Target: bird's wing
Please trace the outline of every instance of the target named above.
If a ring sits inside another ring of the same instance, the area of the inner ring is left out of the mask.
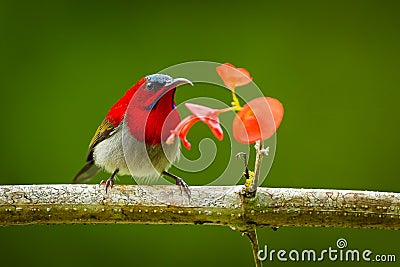
[[[112,123],[111,123],[105,118],[102,122],[98,128],[91,141],[89,145],[89,147],[87,157],[87,162],[93,160],[93,154],[95,146],[104,140],[108,138],[114,133],[115,129],[115,128]]]

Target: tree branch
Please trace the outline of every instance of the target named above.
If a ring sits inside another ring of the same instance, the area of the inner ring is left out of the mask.
[[[253,255],[253,259],[256,267],[262,267],[262,263],[258,256],[259,246],[258,239],[255,227],[254,229],[253,229],[243,233],[248,236],[252,249]]]
[[[96,185],[66,185],[22,185],[0,186],[0,225],[97,223],[154,224],[203,224],[226,225],[243,232],[258,227],[306,226],[373,228],[378,229],[400,229],[400,193],[342,190],[276,188],[258,188],[256,196],[250,199],[243,196],[243,186],[195,186],[191,187],[192,196],[190,201],[176,186],[154,186],[116,185],[107,195],[103,187]]]

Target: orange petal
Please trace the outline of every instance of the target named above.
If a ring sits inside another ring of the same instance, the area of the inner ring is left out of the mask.
[[[186,106],[193,114],[185,118],[180,122],[174,130],[172,130],[170,135],[165,142],[168,144],[172,144],[177,136],[179,137],[185,147],[190,151],[191,145],[187,139],[187,135],[190,129],[196,122],[201,121],[208,125],[213,134],[220,140],[224,139],[223,138],[223,131],[220,125],[219,114],[231,110],[230,108],[223,109],[219,110],[200,105],[189,103],[185,103]]]
[[[193,115],[200,118],[204,118],[210,116],[210,114],[214,113],[218,110],[209,107],[191,103],[185,103],[185,105]]]
[[[207,124],[214,135],[218,140],[222,140],[223,138],[223,131],[220,125],[219,114],[228,110],[228,109],[219,110],[200,105],[191,103],[185,103],[186,107],[191,111],[193,115],[197,117],[206,124]]]
[[[181,139],[181,140],[186,149],[190,150],[191,146],[186,137],[190,128],[197,122],[201,120],[193,115],[191,115],[182,120],[177,126],[173,131],[172,129],[170,136],[166,139],[166,144],[172,144],[177,136]]]
[[[220,123],[219,119],[217,120],[212,119],[208,119],[206,123],[209,127],[212,132],[217,139],[221,141],[223,138],[223,131],[220,125]]]
[[[193,115],[190,115],[181,121],[181,126],[178,131],[179,131],[178,134],[179,136],[186,137],[190,129],[194,124],[200,120],[199,118]]]
[[[230,63],[226,63],[216,67],[216,71],[223,81],[226,87],[232,90],[236,87],[245,85],[251,82],[252,78],[247,70],[243,68],[237,68],[231,64]]]
[[[242,108],[236,115],[233,121],[233,133],[236,140],[241,143],[250,144],[260,140],[265,140],[271,137],[279,126],[282,120],[284,111],[283,106],[277,99],[266,97],[261,97],[252,100],[242,107]]]

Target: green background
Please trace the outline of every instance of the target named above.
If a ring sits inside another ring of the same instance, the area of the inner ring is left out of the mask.
[[[185,1],[179,2],[125,1],[0,1],[0,75],[2,127],[1,136],[1,184],[68,183],[83,164],[88,142],[109,108],[140,77],[178,63],[195,60],[226,61],[248,69],[265,94],[280,99],[285,107],[285,116],[278,133],[277,151],[274,164],[264,186],[278,187],[331,188],[391,191],[399,192],[399,137],[400,1]],[[37,266],[252,266],[250,246],[246,238],[228,228],[212,226],[80,225],[26,226],[0,228],[1,266]],[[335,245],[337,238],[345,237],[351,248],[370,249],[377,253],[396,254],[400,262],[399,231],[287,227],[274,232],[270,229],[259,229],[260,243],[276,249],[323,249]],[[177,92],[177,100],[191,97],[196,88]],[[341,266],[345,263],[323,262],[312,265]],[[199,127],[195,135],[209,135],[208,129]],[[364,263],[349,263],[348,266],[368,266]],[[118,183],[130,183],[130,178],[122,178]],[[97,183],[106,174],[100,174],[92,183]],[[190,185],[192,173],[184,176]],[[274,263],[283,266],[299,263]]]

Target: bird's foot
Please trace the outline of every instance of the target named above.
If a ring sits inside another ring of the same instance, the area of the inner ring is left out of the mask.
[[[100,183],[100,185],[105,185],[105,189],[106,193],[108,192],[108,188],[112,189],[112,187],[113,187],[115,183],[113,179],[114,178],[109,177],[111,178],[109,178],[106,180],[102,180]]]
[[[115,181],[114,183],[114,178],[118,172],[120,170],[116,169],[112,174],[106,181],[104,180],[103,179],[100,183],[100,185],[105,185],[106,194],[108,192],[108,188],[112,189],[113,185],[114,187]]]
[[[176,181],[176,185],[178,185],[181,191],[181,195],[182,193],[183,189],[184,190],[188,197],[190,202],[191,196],[191,192],[189,187],[183,179],[177,176],[166,171],[163,171],[165,172],[161,173],[172,178]]]
[[[181,191],[181,195],[183,189],[188,196],[190,200],[191,197],[191,192],[189,187],[186,183],[182,178],[177,177],[175,180],[176,180],[176,185],[178,185]]]

